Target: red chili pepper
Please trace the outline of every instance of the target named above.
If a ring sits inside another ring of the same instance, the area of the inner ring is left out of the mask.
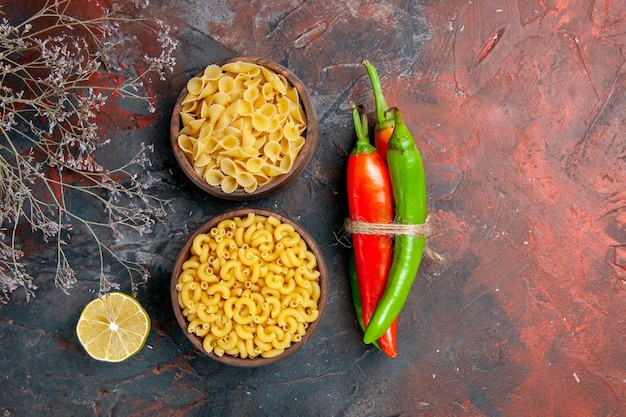
[[[348,203],[351,220],[373,223],[392,223],[394,214],[390,179],[385,163],[369,140],[366,115],[352,103],[353,109],[353,117],[357,140],[356,144],[348,159],[347,178]],[[383,293],[386,283],[392,255],[392,238],[386,235],[356,234],[352,235],[356,270],[362,308],[363,321],[366,328]],[[382,350],[390,357],[397,357],[396,336],[397,321],[394,321],[378,339]]]
[[[388,118],[387,111],[389,108],[384,97],[380,80],[376,68],[367,60],[363,60],[362,65],[366,68],[371,84],[373,92],[375,105],[375,115],[376,121],[374,127],[374,132],[375,146],[386,164],[387,162],[387,149],[389,140],[393,132],[395,124],[394,119]]]

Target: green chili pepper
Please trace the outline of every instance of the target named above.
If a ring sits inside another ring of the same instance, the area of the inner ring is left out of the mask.
[[[362,312],[362,306],[360,296],[360,292],[358,283],[354,253],[351,249],[349,252],[349,257],[348,268],[352,299],[358,323],[364,332],[365,329]],[[382,349],[377,339],[372,343],[377,349],[382,350]]]
[[[422,224],[426,221],[427,209],[426,180],[421,155],[409,130],[403,122],[400,111],[396,108],[391,108],[395,122],[395,128],[388,145],[388,165],[396,214],[396,222],[403,224]],[[396,318],[405,304],[421,263],[425,244],[425,236],[399,235],[395,239],[392,262],[385,290],[375,310],[364,334],[364,343],[370,343],[382,335]]]

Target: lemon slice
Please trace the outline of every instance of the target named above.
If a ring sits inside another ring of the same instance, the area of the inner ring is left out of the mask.
[[[89,355],[97,360],[112,362],[122,362],[141,350],[147,339],[150,329],[150,320],[147,313],[136,299],[125,294],[116,292],[94,300],[88,303],[82,312],[77,324],[76,331],[80,342]]]

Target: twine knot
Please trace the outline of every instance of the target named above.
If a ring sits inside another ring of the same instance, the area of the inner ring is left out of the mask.
[[[403,235],[410,235],[418,237],[425,237],[427,240],[432,234],[430,224],[430,216],[428,216],[425,222],[421,224],[380,223],[373,223],[346,218],[344,222],[343,229],[347,232],[351,234],[378,235],[396,236]],[[426,245],[423,252],[430,258],[438,262],[443,262],[443,257],[430,247]]]

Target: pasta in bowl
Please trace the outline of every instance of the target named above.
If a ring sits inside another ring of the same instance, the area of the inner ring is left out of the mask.
[[[316,112],[308,92],[304,85],[293,73],[273,61],[251,57],[235,57],[211,64],[189,80],[178,98],[172,114],[170,137],[175,156],[180,166],[193,183],[211,195],[230,200],[250,200],[265,197],[286,186],[302,172],[312,157],[317,141],[318,128]]]
[[[274,211],[262,209],[237,209],[218,215],[204,224],[191,235],[179,253],[172,273],[170,290],[175,316],[185,334],[195,347],[217,361],[235,366],[254,367],[271,364],[292,354],[309,339],[317,328],[325,309],[328,293],[328,277],[324,258],[313,238],[296,223]]]

